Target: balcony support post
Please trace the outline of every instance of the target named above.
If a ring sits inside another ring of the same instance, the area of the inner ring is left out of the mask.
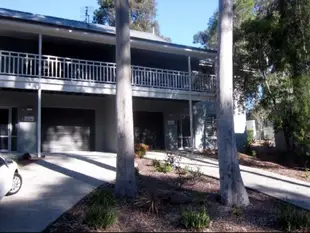
[[[192,103],[192,77],[191,72],[192,74],[191,67],[191,58],[192,57],[188,56],[188,62],[189,84],[189,108],[190,126],[190,130],[191,148],[191,154],[193,154],[194,146],[193,128],[193,120]]]
[[[38,45],[39,55],[38,59],[39,63],[38,68],[38,93],[37,110],[37,156],[40,157],[41,157],[41,102],[42,94],[41,85],[42,67],[42,34],[39,34],[39,38]]]

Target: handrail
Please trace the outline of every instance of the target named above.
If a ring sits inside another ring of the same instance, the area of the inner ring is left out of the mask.
[[[116,64],[111,62],[96,61],[64,57],[45,55],[43,55],[41,60],[42,64],[42,78],[76,81],[82,81],[102,83],[107,83],[116,84]],[[188,73],[183,71],[147,67],[132,65],[132,85],[146,87],[179,90],[189,90],[189,82],[192,81],[192,91],[200,92],[213,90],[215,86],[215,76],[211,75]],[[39,58],[38,54],[0,50],[0,74],[14,75],[32,77],[37,77],[39,73]]]

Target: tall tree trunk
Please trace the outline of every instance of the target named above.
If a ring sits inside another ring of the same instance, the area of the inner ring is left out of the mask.
[[[128,0],[115,0],[116,20],[116,104],[117,126],[117,165],[115,191],[116,196],[123,197],[136,197],[137,189],[134,164],[134,148],[133,125],[132,93],[131,78],[131,65],[130,42],[129,19],[129,5]]]
[[[238,159],[237,155],[236,142],[234,130],[233,111],[233,31],[233,0],[219,0],[219,37],[218,35],[219,42],[217,76],[218,74],[217,83],[217,125],[218,145],[220,177],[220,191],[222,203],[229,206],[234,206],[243,207],[249,205],[249,199],[241,177]]]

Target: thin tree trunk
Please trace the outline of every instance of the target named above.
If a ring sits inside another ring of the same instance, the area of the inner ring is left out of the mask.
[[[217,86],[217,118],[218,122],[217,126],[219,162],[220,182],[220,191],[222,203],[229,206],[234,206],[243,207],[249,205],[249,199],[241,177],[238,159],[237,155],[236,142],[234,130],[233,111],[233,31],[233,0],[219,0],[219,10],[220,14],[219,33],[218,40],[219,38],[218,62],[217,73],[218,77]]]
[[[131,65],[130,42],[129,19],[129,5],[128,0],[115,0],[116,20],[116,105],[117,127],[117,166],[115,190],[116,196],[123,197],[136,197],[137,189],[134,164],[134,148],[133,125],[132,93],[131,78]]]

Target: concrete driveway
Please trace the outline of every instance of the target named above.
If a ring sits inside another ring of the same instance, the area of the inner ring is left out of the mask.
[[[20,171],[23,178],[23,186],[19,193],[15,195],[3,198],[0,202],[0,232],[39,232],[43,230],[60,216],[97,187],[105,183],[115,180],[116,155],[111,153],[87,152],[80,152],[78,153],[67,153],[47,154],[44,159],[21,168]]]

